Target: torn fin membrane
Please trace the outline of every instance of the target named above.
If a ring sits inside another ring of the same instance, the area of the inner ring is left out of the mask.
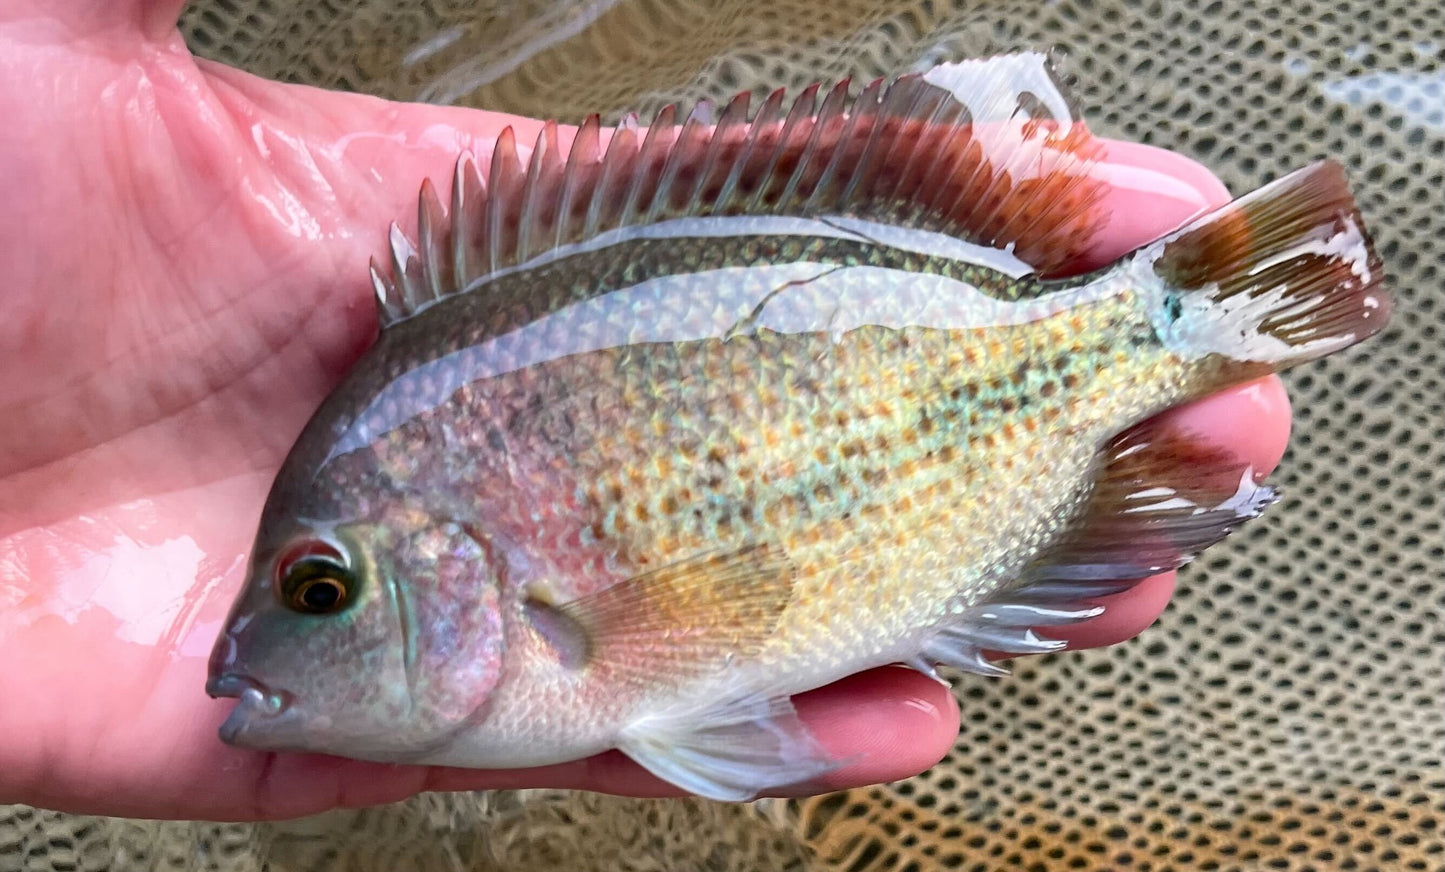
[[[1080,122],[1044,54],[1028,53],[937,66],[925,72],[872,82],[850,99],[850,82],[805,89],[785,113],[781,91],[769,96],[749,122],[747,94],[732,99],[713,123],[709,106],[699,106],[678,129],[675,107],[664,108],[638,143],[634,124],[618,127],[603,150],[604,132],[596,115],[584,121],[565,160],[558,149],[556,124],[545,125],[526,165],[519,159],[511,127],[497,140],[486,180],[472,159],[457,163],[450,216],[443,214],[434,192],[423,189],[421,211],[428,240],[415,246],[397,229],[392,234],[392,276],[372,270],[383,326],[414,314],[448,295],[473,289],[488,277],[558,248],[587,242],[605,233],[686,217],[765,215],[800,217],[849,216],[944,234],[978,245],[1006,249],[1044,276],[1076,259],[1102,223],[1094,212],[1105,187],[1088,173],[1103,149]]]
[[[1256,483],[1252,466],[1198,438],[1172,432],[1150,420],[1113,438],[1100,454],[1100,470],[1090,494],[1068,532],[1031,563],[1016,582],[989,600],[966,610],[931,638],[914,666],[926,670],[928,663],[937,662],[979,674],[998,675],[1007,672],[984,657],[985,650],[1009,654],[1037,654],[1062,649],[1065,644],[1038,636],[1035,628],[1066,625],[1094,617],[1104,611],[1093,599],[1122,592],[1147,577],[1181,567],[1278,500],[1277,489]]]

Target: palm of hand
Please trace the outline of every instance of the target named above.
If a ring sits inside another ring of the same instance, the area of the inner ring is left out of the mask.
[[[0,389],[0,663],[0,799],[117,814],[200,817],[272,817],[396,799],[424,788],[558,784],[628,792],[667,792],[616,755],[525,773],[471,773],[242,751],[221,745],[214,730],[229,706],[203,696],[205,657],[240,577],[262,499],[295,433],[376,331],[365,269],[387,219],[408,213],[422,178],[446,179],[459,150],[473,147],[484,158],[491,139],[509,122],[527,142],[537,123],[458,109],[405,105],[272,83],[192,59],[174,30],[173,3],[113,4],[95,20],[63,4],[0,24],[0,106],[10,129],[0,139],[0,201],[15,205],[0,214],[0,260],[13,270],[0,346],[7,377]],[[819,692],[799,707],[833,747],[871,756],[835,784],[900,778],[929,766],[950,744],[957,725],[948,693],[913,673],[887,669]],[[1132,196],[1137,207],[1111,231],[1109,257],[1167,230],[1223,192],[1206,172],[1170,155],[1121,145],[1114,152],[1121,198]],[[1288,415],[1274,381],[1186,413],[1268,468],[1281,453]],[[1163,606],[1170,579],[1160,579],[1078,636],[1079,644],[1102,644],[1131,636]],[[1171,177],[1172,194],[1141,195]]]

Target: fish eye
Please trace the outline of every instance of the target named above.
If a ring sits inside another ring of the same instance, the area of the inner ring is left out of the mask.
[[[311,541],[291,547],[276,563],[277,590],[283,603],[294,611],[310,614],[332,614],[347,606],[354,587],[355,577],[338,551],[326,543]]]

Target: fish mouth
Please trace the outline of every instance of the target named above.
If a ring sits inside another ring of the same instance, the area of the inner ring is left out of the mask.
[[[205,689],[207,694],[213,698],[237,698],[238,703],[220,728],[220,739],[229,744],[236,744],[239,739],[252,728],[272,722],[290,708],[291,696],[283,691],[273,690],[254,678],[236,673],[228,673],[208,679]]]

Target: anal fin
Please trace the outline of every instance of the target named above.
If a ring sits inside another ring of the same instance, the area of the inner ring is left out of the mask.
[[[1039,636],[1036,629],[1066,625],[1094,617],[1104,612],[1095,599],[1125,591],[1147,577],[1181,567],[1278,500],[1277,489],[1257,482],[1253,466],[1197,437],[1173,432],[1152,420],[1126,431],[1110,441],[1100,453],[1099,471],[1089,496],[1066,533],[1025,568],[1018,580],[987,600],[967,609],[937,631],[912,665],[930,674],[933,662],[980,674],[1000,675],[1008,672],[985,657],[987,651],[1009,654],[1036,654],[1063,649],[1065,643]]]

